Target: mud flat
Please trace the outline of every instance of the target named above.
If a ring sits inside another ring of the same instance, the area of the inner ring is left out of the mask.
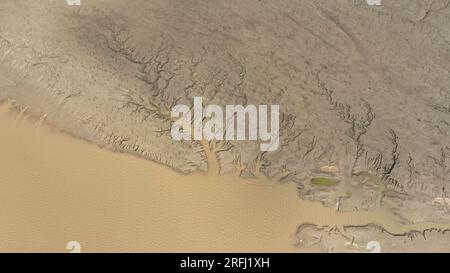
[[[448,28],[450,17],[449,1],[382,1],[382,6],[369,6],[365,0],[327,1],[281,1],[276,5],[271,1],[183,1],[171,0],[143,1],[107,0],[86,1],[79,7],[69,6],[62,0],[5,0],[0,3],[0,60],[1,81],[0,100],[13,97],[21,107],[28,107],[25,114],[44,115],[51,125],[113,151],[125,152],[166,165],[186,174],[208,169],[203,146],[195,142],[175,142],[168,132],[170,125],[167,114],[174,102],[189,103],[194,96],[201,96],[206,104],[229,104],[280,105],[280,149],[261,157],[259,146],[253,142],[233,142],[229,147],[219,147],[221,161],[218,168],[221,173],[230,173],[236,160],[250,167],[257,159],[264,167],[261,172],[270,175],[284,169],[291,173],[285,178],[298,184],[303,199],[323,202],[327,206],[346,211],[362,210],[372,211],[381,206],[403,218],[405,223],[430,222],[450,222],[449,206],[435,201],[449,197],[450,117],[449,66],[450,34]],[[337,171],[329,178],[340,182],[328,187],[318,187],[309,181],[322,175],[315,172],[325,166],[335,166]],[[242,176],[252,177],[251,168],[242,169]]]
[[[224,175],[219,180],[226,180],[238,170],[239,176],[259,181],[276,175],[293,190],[291,195],[351,214],[358,211],[373,215],[386,210],[404,225],[374,217],[374,221],[399,235],[414,227],[428,227],[430,223],[450,223],[450,160],[450,31],[450,5],[448,1],[416,0],[383,1],[381,6],[369,6],[365,0],[322,1],[289,1],[250,0],[246,1],[110,0],[84,1],[80,7],[67,6],[64,0],[2,0],[0,6],[0,100],[13,99],[21,117],[38,116],[52,126],[110,151],[126,153],[164,165],[184,174],[193,174],[185,180],[202,180],[198,173],[205,172]],[[175,103],[189,104],[198,95],[207,104],[280,105],[280,149],[263,155],[257,142],[235,141],[229,143],[177,142],[169,134],[171,122],[167,115]],[[102,188],[106,182],[90,175],[84,183]],[[122,181],[139,185],[148,179],[124,176]],[[174,176],[176,187],[184,176]],[[298,211],[296,205],[286,210]]]

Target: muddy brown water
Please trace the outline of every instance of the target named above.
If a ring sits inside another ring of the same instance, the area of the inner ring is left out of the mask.
[[[24,251],[65,252],[67,241],[79,241],[83,252],[112,251],[205,252],[291,252],[302,251],[296,247],[295,229],[302,223],[312,223],[322,225],[337,225],[378,223],[395,232],[405,231],[409,228],[399,224],[385,212],[370,212],[338,213],[318,203],[300,200],[294,183],[282,183],[265,179],[245,179],[232,175],[216,176],[199,173],[188,175],[180,174],[164,166],[125,154],[112,152],[54,130],[46,125],[28,121],[16,114],[8,113],[3,105],[0,120],[0,251]]]

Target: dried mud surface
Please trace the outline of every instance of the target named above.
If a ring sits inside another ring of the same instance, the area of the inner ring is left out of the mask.
[[[63,1],[3,0],[0,5],[0,101],[9,100],[21,114],[44,118],[52,126],[111,150],[129,153],[169,166],[182,173],[211,170],[211,155],[218,159],[217,171],[223,174],[237,171],[244,177],[277,175],[281,181],[297,183],[300,198],[321,202],[340,211],[374,211],[380,209],[393,213],[406,224],[429,223],[450,224],[450,27],[450,0],[383,0],[381,6],[370,6],[364,1],[216,1],[179,1],[109,0],[83,1],[80,7],[69,6]],[[279,104],[281,112],[281,146],[277,152],[261,153],[257,142],[174,142],[170,135],[170,108],[177,103],[191,104],[194,96],[202,96],[207,104]],[[311,183],[314,177],[327,177],[337,181],[336,185],[320,187]]]

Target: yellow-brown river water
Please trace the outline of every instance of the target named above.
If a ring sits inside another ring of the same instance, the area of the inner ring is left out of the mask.
[[[387,213],[378,212],[338,213],[315,202],[302,201],[298,196],[296,185],[263,179],[243,179],[233,175],[217,176],[201,174],[182,175],[164,166],[125,154],[114,153],[54,130],[45,125],[30,122],[5,111],[4,106],[0,118],[0,251],[37,251],[66,252],[66,244],[70,241],[79,241],[83,252],[99,251],[204,252],[214,251],[235,252],[297,252],[295,234],[297,226],[303,223],[312,223],[322,225],[379,223],[395,232],[406,231],[407,227],[399,225]]]

